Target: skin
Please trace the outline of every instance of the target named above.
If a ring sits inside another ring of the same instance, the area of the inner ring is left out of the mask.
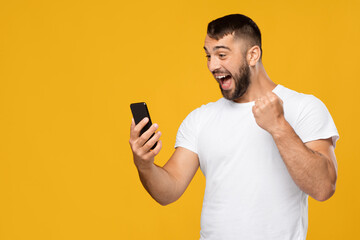
[[[256,100],[252,110],[256,121],[259,126],[271,134],[278,148],[284,162],[292,178],[300,189],[318,201],[324,201],[334,195],[337,176],[337,163],[331,138],[308,142],[304,144],[284,117],[283,107],[281,99],[275,93],[269,92],[266,95]]]
[[[166,205],[175,201],[181,196],[189,184],[199,167],[198,155],[191,151],[181,147],[176,148],[173,154],[168,161],[162,168],[154,164],[154,157],[158,154],[161,149],[162,144],[160,138],[161,133],[157,132],[145,145],[146,140],[158,129],[157,124],[153,124],[148,130],[139,137],[140,131],[147,123],[149,119],[145,118],[135,126],[134,120],[132,120],[130,135],[130,145],[133,152],[133,157],[135,165],[136,166],[142,183],[144,187],[155,200],[162,205]],[[158,141],[158,145],[152,150],[150,150],[152,145]]]
[[[260,59],[261,51],[258,46],[249,47],[247,40],[238,39],[230,34],[218,40],[206,36],[204,48],[208,59],[207,64],[210,71],[215,76],[220,73],[230,73],[234,78],[231,78],[231,85],[226,94],[234,97],[235,86],[235,76],[242,76],[241,66],[247,65],[250,70],[250,84],[245,93],[232,100],[238,103],[255,102],[252,111],[257,124],[272,135],[284,162],[292,178],[300,189],[318,201],[325,201],[334,194],[337,176],[337,166],[332,139],[324,139],[303,143],[285,118],[281,99],[271,91],[277,86],[268,76]],[[149,130],[139,137],[140,131],[149,120],[145,118],[137,125],[132,121],[129,141],[133,154],[134,163],[137,168],[142,184],[152,197],[163,206],[175,201],[183,194],[199,167],[199,160],[197,155],[191,151],[181,147],[176,148],[173,154],[163,168],[154,164],[154,158],[160,152],[162,144],[159,139],[161,135],[157,124],[153,124]],[[153,150],[149,149],[158,141],[157,147]],[[157,133],[145,144],[147,139],[155,132]]]

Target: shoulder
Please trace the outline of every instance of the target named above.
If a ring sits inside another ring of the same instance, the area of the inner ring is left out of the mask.
[[[309,94],[301,93],[290,89],[280,85],[279,86],[276,90],[278,91],[274,91],[283,101],[285,105],[290,105],[291,107],[295,107],[299,110],[303,108],[316,107],[320,107],[324,106],[323,102],[318,98],[313,95]]]
[[[299,136],[303,142],[308,142],[321,139],[325,139],[332,138],[333,144],[335,146],[337,139],[338,141],[339,135],[337,129],[331,115],[329,111],[323,102],[318,98],[313,95],[309,94],[305,94],[296,92],[292,90],[286,90],[289,97],[287,102],[288,106],[286,108],[284,103],[284,107],[285,117],[288,111],[288,118],[292,120],[292,125],[295,131]]]
[[[182,122],[178,130],[175,147],[181,146],[186,148],[196,153],[197,153],[197,143],[196,145],[198,135],[203,126],[204,122],[206,122],[212,114],[216,112],[216,110],[224,103],[221,99],[216,102],[212,102],[201,106],[190,112],[187,116]]]
[[[318,98],[313,95],[309,94],[300,93],[298,92],[282,86],[276,88],[274,92],[282,99],[284,108],[285,116],[289,123],[294,127],[298,126],[305,119],[311,119],[320,117],[320,120],[324,116],[328,115],[329,113],[324,103]]]

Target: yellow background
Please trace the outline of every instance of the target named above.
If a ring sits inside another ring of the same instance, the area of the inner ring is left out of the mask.
[[[360,4],[357,0],[329,1],[267,1],[263,0],[233,1],[114,1],[38,1],[1,0],[0,5],[0,240],[54,239],[199,239],[200,217],[205,180],[200,170],[183,196],[175,203],[165,207],[158,205],[144,190],[137,176],[128,142],[131,117],[130,102],[147,101],[153,122],[159,123],[164,147],[155,161],[162,166],[172,153],[178,127],[189,112],[203,104],[221,97],[217,84],[208,71],[203,46],[207,23],[215,18],[232,13],[242,13],[252,17],[263,33],[264,66],[272,80],[297,91],[314,94],[326,104],[334,119],[340,134],[336,150],[339,167],[339,174],[336,194],[326,202],[309,201],[309,222],[308,239],[360,239],[360,233],[359,148],[359,80]]]

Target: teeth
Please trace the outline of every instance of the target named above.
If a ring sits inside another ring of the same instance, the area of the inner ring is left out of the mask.
[[[225,75],[221,76],[216,76],[216,79],[220,80],[225,78],[227,76]]]

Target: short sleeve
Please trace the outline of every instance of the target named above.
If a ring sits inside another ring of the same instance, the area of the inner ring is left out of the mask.
[[[339,138],[338,132],[334,122],[328,110],[322,101],[317,98],[311,95],[306,95],[306,99],[302,103],[300,107],[301,108],[300,112],[295,129],[296,132],[303,142],[307,142],[322,139],[332,138],[333,144],[335,148],[336,142]]]
[[[175,148],[179,147],[183,147],[197,154],[198,154],[197,147],[197,123],[196,119],[197,111],[199,109],[196,109],[187,116],[183,121],[178,130],[176,138]]]

